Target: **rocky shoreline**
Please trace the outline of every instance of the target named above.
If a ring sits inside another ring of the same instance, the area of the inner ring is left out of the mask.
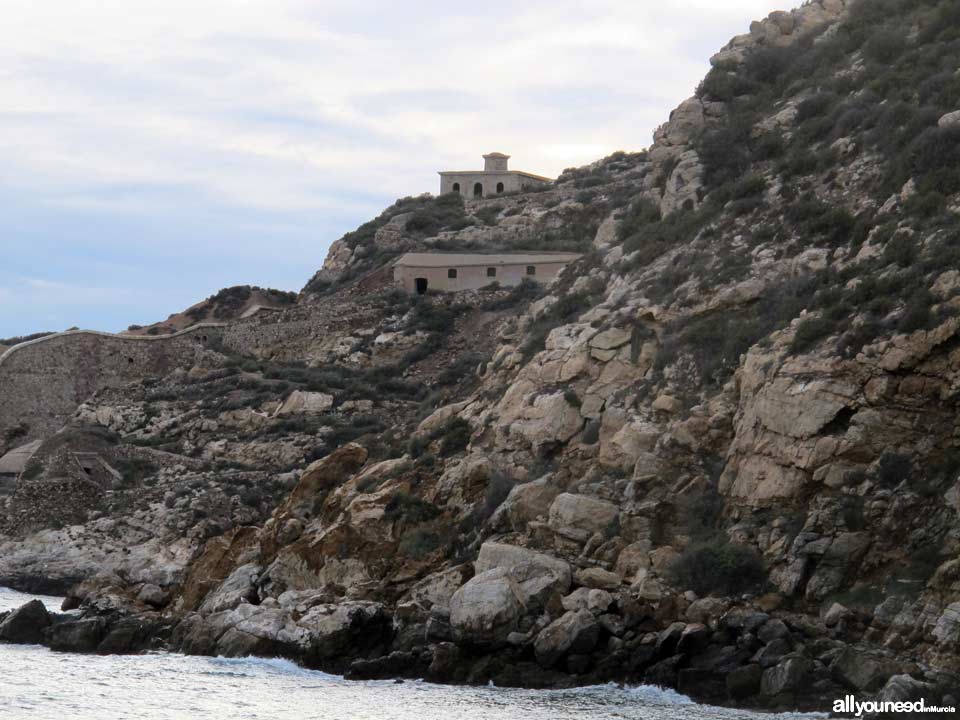
[[[351,680],[422,679],[436,683],[548,689],[602,684],[653,685],[676,690],[699,703],[756,710],[829,712],[834,700],[851,693],[862,699],[957,704],[958,677],[896,660],[895,656],[836,639],[838,623],[857,622],[850,615],[814,621],[808,616],[777,609],[778,598],[769,595],[735,605],[730,599],[704,598],[685,602],[681,596],[658,606],[633,600],[629,593],[581,587],[558,600],[565,609],[553,622],[543,615],[524,633],[512,632],[498,642],[494,635],[466,637],[463,624],[441,605],[426,611],[407,602],[392,608],[373,601],[333,601],[314,591],[288,592],[255,605],[242,599],[242,586],[235,574],[204,602],[205,610],[180,616],[151,606],[167,599],[146,589],[134,603],[102,587],[94,596],[90,583],[76,587],[62,607],[76,612],[50,613],[38,599],[0,615],[0,643],[40,644],[58,652],[120,654],[162,651],[204,656],[285,658],[308,668],[337,674]],[[518,579],[517,572],[487,571],[476,576],[488,598],[498,578]],[[470,618],[493,631],[488,617]]]

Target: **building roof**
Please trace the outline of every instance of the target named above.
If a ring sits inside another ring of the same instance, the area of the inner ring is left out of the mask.
[[[401,256],[394,264],[400,266],[435,268],[458,266],[493,266],[516,265],[533,265],[545,263],[569,263],[582,256],[576,253],[562,252],[522,253],[449,253],[437,252],[435,253],[407,253]]]
[[[498,171],[486,171],[482,169],[478,170],[439,171],[440,176],[449,175],[519,175],[535,179],[546,182],[552,182],[553,178],[543,176],[523,171],[516,170]]]
[[[488,153],[482,156],[485,158],[510,158],[510,156],[500,152],[495,152]]]
[[[5,474],[18,475],[24,470],[28,462],[36,452],[41,444],[42,440],[37,440],[9,451],[0,458],[0,474]]]

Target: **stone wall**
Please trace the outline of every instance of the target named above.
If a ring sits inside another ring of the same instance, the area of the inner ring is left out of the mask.
[[[178,367],[192,367],[206,348],[216,346],[221,340],[223,325],[202,324],[172,335],[151,337],[139,336],[122,336],[92,331],[71,331],[48,336],[12,347],[0,357],[0,433],[20,423],[27,423],[29,430],[25,440],[46,436],[59,429],[79,405],[98,390],[150,377],[160,376]]]

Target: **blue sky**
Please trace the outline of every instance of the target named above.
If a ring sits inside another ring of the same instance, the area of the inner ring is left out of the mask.
[[[683,3],[611,0],[494,0],[483,3],[265,0],[0,0],[0,72],[5,98],[0,113],[0,338],[74,326],[114,331],[159,320],[228,285],[253,284],[297,291],[321,264],[330,243],[400,196],[436,191],[438,169],[479,167],[481,153],[497,149],[513,155],[512,166],[551,176],[619,149],[638,150],[648,146],[654,129],[707,72],[709,56],[755,20],[780,7],[767,0],[693,0]]]

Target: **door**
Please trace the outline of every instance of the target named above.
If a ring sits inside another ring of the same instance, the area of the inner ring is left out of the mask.
[[[415,287],[417,295],[422,295],[426,293],[428,286],[428,282],[427,278],[415,278]]]

